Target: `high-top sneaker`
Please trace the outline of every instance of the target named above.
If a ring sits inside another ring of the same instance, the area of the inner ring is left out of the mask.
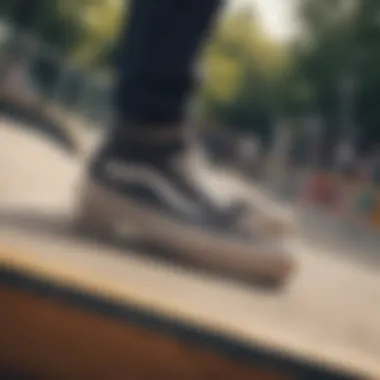
[[[198,183],[191,168],[191,156],[181,142],[149,143],[136,141],[121,144],[119,138],[112,138],[101,150],[92,161],[81,191],[78,215],[81,225],[92,232],[102,234],[120,234],[133,241],[146,243],[171,252],[182,258],[189,259],[199,264],[231,273],[255,279],[283,282],[288,279],[294,268],[293,258],[285,249],[282,244],[261,234],[255,234],[240,222],[241,207],[223,208],[215,203]]]

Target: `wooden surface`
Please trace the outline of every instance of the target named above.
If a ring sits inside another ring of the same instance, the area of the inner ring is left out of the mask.
[[[252,363],[216,354],[213,350],[191,343],[185,343],[173,336],[148,328],[107,318],[103,316],[70,307],[64,303],[9,289],[2,287],[0,291],[0,303],[2,310],[2,327],[0,331],[1,342],[0,351],[0,368],[16,371],[22,368],[25,373],[34,374],[35,378],[48,379],[86,380],[105,379],[115,380],[120,379],[182,379],[186,380],[207,379],[241,379],[284,380],[297,378],[294,373],[284,374],[282,368],[269,368],[268,364]]]
[[[334,320],[328,325],[328,316],[321,315],[327,325],[311,325],[319,318],[301,309],[302,301],[297,305],[292,304],[296,299],[290,292],[291,288],[279,294],[266,293],[249,285],[245,285],[172,265],[162,262],[158,262],[132,252],[123,252],[94,243],[87,243],[50,233],[45,234],[13,229],[8,229],[8,238],[0,237],[4,244],[0,254],[0,259],[6,267],[21,273],[30,275],[48,282],[102,297],[120,303],[129,303],[146,310],[152,310],[157,313],[238,341],[247,343],[304,360],[327,365],[360,374],[376,375],[379,373],[376,358],[372,353],[368,354],[359,347],[350,347],[344,339],[343,330],[333,330],[340,325],[331,326]],[[325,331],[324,335],[317,336],[313,331],[312,327]],[[22,236],[23,241],[15,242]],[[359,312],[351,310],[351,315]],[[344,311],[339,317],[343,319]]]
[[[122,304],[127,303],[162,314],[183,322],[249,345],[256,345],[304,360],[308,360],[365,375],[375,379],[380,378],[380,277],[377,269],[358,265],[306,246],[299,239],[289,243],[300,264],[300,270],[288,288],[276,293],[265,292],[250,285],[207,274],[194,269],[177,266],[117,247],[110,247],[75,237],[70,229],[70,216],[76,177],[80,169],[70,162],[64,163],[63,157],[49,151],[45,145],[38,146],[36,141],[31,145],[32,137],[16,136],[8,131],[8,140],[18,145],[19,152],[35,151],[33,163],[40,179],[35,183],[21,184],[24,179],[33,177],[31,167],[22,173],[24,162],[9,146],[0,147],[0,168],[7,168],[8,180],[2,178],[0,184],[0,265],[73,289],[78,289]],[[4,158],[7,151],[19,172],[6,167]],[[9,183],[17,185],[13,192],[9,187]],[[6,196],[1,200],[1,189]],[[53,185],[57,179],[61,186]]]

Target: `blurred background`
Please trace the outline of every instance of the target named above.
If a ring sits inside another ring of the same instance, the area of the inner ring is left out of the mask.
[[[205,82],[191,105],[191,111],[198,121],[206,150],[212,161],[244,176],[258,186],[291,205],[313,222],[311,229],[322,228],[327,220],[336,222],[335,235],[362,237],[377,242],[380,229],[380,109],[378,105],[380,94],[380,2],[375,0],[237,0],[229,2],[218,28],[204,54],[201,67]],[[102,131],[109,125],[112,112],[111,104],[113,73],[118,55],[118,32],[129,1],[122,0],[2,0],[0,6],[0,113],[21,120],[27,125],[42,129],[70,150],[75,151],[76,136],[84,130]]]

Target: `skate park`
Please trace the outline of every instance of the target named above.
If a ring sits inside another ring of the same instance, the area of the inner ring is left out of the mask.
[[[222,203],[228,203],[235,194],[243,198],[263,215],[274,212],[295,222],[295,232],[284,242],[297,263],[297,270],[284,286],[273,289],[177,260],[165,253],[152,252],[120,242],[110,243],[78,233],[74,221],[77,191],[89,155],[102,137],[107,117],[97,122],[80,112],[69,112],[52,94],[52,101],[36,101],[37,97],[25,96],[26,90],[11,92],[2,85],[0,104],[0,304],[1,316],[0,341],[0,375],[4,378],[29,379],[168,379],[376,379],[380,377],[380,290],[378,253],[376,243],[369,247],[353,244],[358,239],[354,233],[348,243],[332,242],[332,235],[337,235],[338,228],[330,221],[314,220],[312,214],[300,213],[264,188],[221,166],[209,167],[201,153],[194,171],[206,188]]]
[[[2,151],[1,161],[7,177],[3,176],[1,214],[2,306],[4,320],[2,364],[20,365],[30,371],[50,376],[65,362],[64,378],[91,378],[93,373],[80,372],[80,363],[97,356],[93,370],[98,372],[102,366],[115,368],[115,375],[130,368],[118,356],[110,358],[105,354],[119,348],[124,353],[133,343],[128,332],[134,324],[147,323],[158,318],[148,330],[153,334],[174,335],[176,349],[148,335],[143,351],[152,343],[160,353],[162,344],[170,347],[159,363],[168,360],[184,364],[170,370],[182,374],[190,363],[199,363],[206,376],[218,376],[219,371],[232,371],[237,378],[248,376],[253,355],[259,363],[280,363],[303,378],[313,367],[312,373],[319,368],[331,368],[339,374],[376,376],[378,344],[377,326],[378,304],[374,301],[379,290],[376,267],[366,269],[333,253],[316,251],[296,239],[291,243],[300,264],[298,272],[285,289],[272,292],[194,268],[172,263],[166,259],[86,240],[76,236],[70,224],[76,182],[81,169],[78,161],[42,134],[29,131],[21,126],[10,128],[12,121],[3,118],[1,131]],[[204,341],[209,334],[216,339],[224,340],[222,354],[231,359],[240,352],[249,359],[247,368],[230,361],[221,361]],[[177,353],[178,340],[184,333],[192,343],[185,346],[186,359],[171,359]],[[226,177],[216,179],[227,193],[243,187],[231,183],[228,191]],[[136,365],[136,376],[143,374],[144,366],[140,367],[133,357],[139,353],[135,351],[129,356]],[[97,344],[88,345],[94,338],[104,343],[98,351],[92,351]],[[33,349],[25,349],[24,340],[34,341]],[[158,363],[155,371],[162,370],[163,376],[169,369]],[[14,148],[30,153],[21,157]],[[80,341],[84,346],[77,349],[82,353],[73,355]],[[211,361],[215,367],[210,368],[202,362]],[[134,339],[139,339],[139,332],[132,330]],[[194,357],[188,352],[194,344]],[[198,350],[204,346],[205,358]],[[69,351],[61,352],[65,347],[73,347]],[[251,352],[251,345],[259,346]]]

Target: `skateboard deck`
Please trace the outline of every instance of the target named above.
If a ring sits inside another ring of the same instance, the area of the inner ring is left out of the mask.
[[[46,146],[9,131],[0,137],[0,141],[7,141],[6,146],[0,148],[0,166],[5,173],[0,184],[0,280],[0,369],[6,371],[19,370],[43,379],[149,379],[153,378],[208,379],[380,379],[380,327],[377,319],[380,314],[380,286],[377,268],[365,268],[323,252],[317,252],[297,241],[291,243],[301,269],[287,288],[276,292],[266,291],[251,285],[152,256],[131,248],[112,246],[76,234],[72,227],[71,192],[80,169]],[[34,168],[19,155],[12,153],[11,145],[34,160]],[[40,181],[30,182],[32,169],[42,171]]]
[[[28,221],[15,215],[12,220],[7,215],[8,224],[0,227],[0,251],[1,269],[0,306],[2,311],[0,367],[23,368],[44,378],[91,379],[100,371],[111,371],[113,379],[132,370],[133,378],[152,378],[154,372],[159,379],[172,375],[178,378],[265,378],[273,379],[292,378],[297,379],[322,378],[378,378],[377,356],[378,342],[373,336],[353,337],[348,336],[347,309],[337,316],[338,306],[329,304],[309,286],[305,289],[307,279],[300,277],[288,290],[272,293],[235,281],[204,273],[147,256],[144,252],[135,252],[84,239],[71,233],[69,220],[61,216],[34,217]],[[374,318],[368,332],[377,322]],[[362,314],[352,308],[351,313]],[[92,363],[89,369],[85,363]]]

